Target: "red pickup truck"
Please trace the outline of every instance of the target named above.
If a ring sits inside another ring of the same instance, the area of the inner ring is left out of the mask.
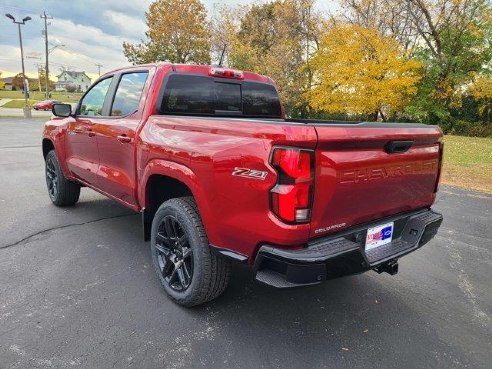
[[[56,206],[73,206],[78,200],[81,186],[89,187],[142,214],[144,238],[150,241],[154,266],[167,294],[179,304],[190,306],[209,301],[223,292],[228,282],[231,265],[244,262],[251,267],[257,280],[274,287],[290,287],[316,284],[328,279],[373,270],[395,274],[398,269],[398,259],[427,243],[436,233],[443,217],[430,209],[436,197],[442,161],[442,133],[438,127],[418,124],[327,121],[286,119],[274,82],[268,77],[244,71],[197,65],[151,64],[121,69],[105,74],[86,92],[73,113],[70,104],[56,104],[53,108],[54,118],[45,125],[42,144],[49,196]]]

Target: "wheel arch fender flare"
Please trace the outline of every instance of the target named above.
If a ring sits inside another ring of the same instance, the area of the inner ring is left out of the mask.
[[[204,226],[206,230],[210,229],[210,223],[209,219],[210,209],[210,205],[205,195],[205,191],[201,184],[201,183],[196,174],[187,166],[175,162],[162,159],[153,159],[147,163],[142,173],[138,193],[139,204],[141,204],[142,210],[149,207],[149,180],[154,175],[158,175],[165,176],[178,181],[187,186],[195,200]]]
[[[47,125],[43,133],[42,140],[42,144],[43,158],[45,159],[47,154],[49,150],[45,151],[48,144],[54,149],[59,161],[60,166],[65,177],[70,178],[71,174],[68,168],[66,161],[65,138],[65,132],[57,126]]]

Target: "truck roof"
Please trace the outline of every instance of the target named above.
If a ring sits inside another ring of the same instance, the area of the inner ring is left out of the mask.
[[[167,62],[158,62],[154,63],[142,64],[130,66],[120,68],[109,71],[100,77],[104,77],[109,74],[113,74],[117,72],[130,72],[134,70],[155,68],[158,69],[162,69],[171,67],[174,72],[181,73],[199,74],[208,76],[211,68],[215,68],[234,69],[232,68],[220,67],[216,65],[207,65],[185,64],[175,64]],[[274,81],[270,77],[263,75],[247,71],[241,71],[243,74],[245,80],[255,81],[274,85]]]

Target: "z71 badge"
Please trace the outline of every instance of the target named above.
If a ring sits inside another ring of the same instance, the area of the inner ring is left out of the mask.
[[[267,177],[268,173],[268,172],[264,171],[254,170],[252,169],[235,167],[232,172],[232,176],[237,176],[255,179],[263,180]]]

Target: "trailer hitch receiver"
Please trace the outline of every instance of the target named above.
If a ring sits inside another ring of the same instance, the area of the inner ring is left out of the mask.
[[[378,273],[380,274],[384,272],[385,272],[391,275],[396,275],[398,272],[398,267],[399,265],[397,260],[391,260],[373,269]]]

